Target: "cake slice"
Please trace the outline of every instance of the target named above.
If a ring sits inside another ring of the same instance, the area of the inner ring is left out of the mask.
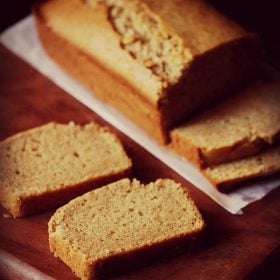
[[[76,125],[72,122],[66,125],[62,124],[51,123],[19,133],[6,139],[0,143],[0,203],[15,217],[21,217],[59,206],[67,202],[77,196],[102,184],[116,180],[128,175],[131,169],[131,161],[126,154],[120,142],[115,135],[106,128],[101,127],[93,123],[86,124],[85,126]]]
[[[204,170],[204,174],[208,177],[210,181],[217,186],[219,190],[224,191],[230,191],[233,187],[242,182],[248,181],[248,180],[275,174],[280,174],[280,146],[274,147],[262,152],[257,155],[239,160],[211,167],[209,167]]]
[[[124,179],[119,181],[89,192],[73,200],[66,205],[58,209],[51,218],[48,224],[50,250],[73,270],[72,271],[81,279],[96,279],[112,276],[152,261],[163,256],[167,256],[179,246],[190,246],[194,239],[204,229],[204,222],[198,210],[184,187],[169,179],[161,179],[147,185],[143,185],[137,180]]]
[[[255,35],[248,32],[216,10],[205,1],[199,0],[156,0],[53,0],[51,1],[42,1],[34,7],[33,12],[37,25],[38,32],[43,45],[50,56],[69,73],[89,87],[98,97],[115,106],[160,142],[165,143],[169,141],[169,129],[196,111],[228,95],[239,87],[252,81],[258,76],[259,60],[258,41]]]
[[[238,93],[215,107],[184,124],[171,132],[172,144],[174,150],[200,167],[205,167],[222,163],[254,155],[270,145],[278,141],[280,137],[280,84],[268,83],[263,83],[252,86]]]

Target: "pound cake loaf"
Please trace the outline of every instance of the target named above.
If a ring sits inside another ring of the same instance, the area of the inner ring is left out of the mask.
[[[124,179],[119,181],[89,192],[73,200],[66,205],[58,209],[51,218],[48,224],[50,250],[73,270],[72,271],[81,279],[100,279],[121,273],[141,265],[168,254],[179,246],[188,246],[204,228],[204,222],[198,210],[186,190],[179,184],[169,179],[161,179],[147,185],[143,185],[137,180]]]
[[[219,190],[224,191],[228,191],[232,190],[234,186],[238,185],[239,183],[247,181],[255,178],[264,177],[275,174],[280,174],[280,147],[278,146],[276,147],[272,147],[262,152],[257,155],[239,160],[215,166],[206,168],[204,171],[204,173],[209,179],[213,184],[217,186]]]
[[[172,144],[174,150],[197,165],[203,167],[220,164],[226,162],[254,155],[279,140],[280,136],[280,84],[267,82],[255,85],[248,88],[229,98],[215,107],[175,129],[171,132]]]
[[[34,7],[33,12],[41,40],[48,54],[67,71],[94,91],[97,96],[115,106],[160,142],[165,143],[169,141],[169,129],[193,113],[229,94],[241,86],[255,79],[259,68],[259,60],[258,41],[255,36],[247,32],[203,1],[183,0],[176,1],[170,0],[133,0],[129,1],[121,0],[51,0],[41,2]]]
[[[63,124],[51,123],[20,133],[8,138],[0,143],[0,203],[15,217],[21,217],[59,206],[79,195],[94,188],[129,175],[131,168],[131,161],[126,154],[120,142],[115,135],[104,128],[92,123],[81,126],[71,122],[68,124]]]

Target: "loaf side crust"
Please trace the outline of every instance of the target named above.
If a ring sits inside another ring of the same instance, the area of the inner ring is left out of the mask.
[[[203,162],[201,153],[199,148],[196,146],[190,141],[189,140],[182,137],[177,133],[176,134],[176,130],[171,131],[171,143],[169,146],[173,152],[174,151],[176,154],[180,155],[195,165],[200,168],[203,166]]]
[[[121,76],[112,74],[110,70],[103,65],[92,56],[90,56],[82,50],[77,48],[66,40],[58,35],[55,31],[48,27],[43,18],[41,17],[39,7],[35,7],[33,10],[39,35],[45,49],[50,57],[54,59],[60,66],[92,90],[97,97],[104,101],[112,104],[130,119],[134,121],[151,136],[156,139],[161,143],[167,143],[167,133],[162,123],[159,111],[130,84]]]
[[[86,55],[86,57],[100,65],[123,83],[129,84],[146,102],[153,106],[156,106],[159,98],[160,83],[150,70],[140,63],[121,47],[119,34],[115,31],[108,18],[109,12],[107,7],[103,5],[95,5],[93,9],[81,0],[52,0],[39,3],[34,6],[33,13],[36,19],[41,21],[41,23],[49,28],[58,37],[62,38],[75,48]]]

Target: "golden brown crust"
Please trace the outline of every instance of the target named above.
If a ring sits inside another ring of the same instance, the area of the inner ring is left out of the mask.
[[[88,57],[93,58],[93,60],[101,65],[109,72],[117,78],[121,78],[121,83],[125,82],[135,89],[145,101],[156,107],[159,96],[160,82],[152,74],[150,70],[136,60],[126,51],[120,46],[120,36],[114,29],[111,23],[108,19],[108,7],[101,5],[95,5],[93,9],[81,0],[51,0],[35,5],[34,14],[47,26],[58,36],[74,46]]]
[[[40,37],[49,55],[65,69],[95,92],[98,97],[112,104],[143,128],[152,136],[162,143],[167,143],[169,139],[169,130],[177,124],[187,118],[193,113],[228,95],[239,87],[256,78],[258,71],[258,46],[256,38],[218,13],[201,1],[197,4],[193,1],[181,1],[182,9],[178,5],[171,4],[175,1],[166,1],[172,9],[168,12],[178,14],[170,18],[170,23],[167,23],[167,11],[164,7],[159,8],[160,1],[146,1],[152,9],[156,10],[165,23],[173,26],[171,30],[177,26],[183,33],[182,19],[187,26],[184,34],[179,34],[185,40],[191,42],[187,47],[192,48],[191,44],[199,46],[194,57],[187,66],[179,82],[165,89],[161,89],[155,76],[143,65],[121,47],[119,36],[106,16],[106,7],[97,4],[93,7],[87,6],[81,1],[75,0],[68,1],[56,0],[48,3],[39,5],[34,9],[33,13],[36,19]],[[101,39],[104,33],[111,49],[106,53],[105,39]],[[98,44],[93,44],[90,38],[95,38]],[[205,16],[204,12],[212,10],[209,16]],[[211,24],[211,30],[206,29]],[[185,23],[186,12],[188,16]]]
[[[36,7],[33,11],[35,15],[36,23],[40,38],[46,50],[51,57],[68,72],[87,86],[101,99],[111,103],[115,106],[130,119],[134,121],[141,127],[149,133],[152,137],[156,139],[161,143],[165,143],[167,140],[161,124],[160,113],[135,89],[125,80],[121,77],[111,74],[109,70],[94,59],[94,57],[88,55],[74,46],[64,39],[56,34],[52,29],[47,26]],[[82,67],[77,67],[77,65],[82,65]]]
[[[166,1],[162,5],[162,1],[154,0],[141,0],[156,14],[161,17],[162,20],[168,29],[172,30],[172,32],[178,34],[183,39],[186,46],[192,50],[194,54],[198,55],[231,41],[237,40],[244,37],[252,36],[239,25],[220,13],[213,7],[204,1],[202,0],[188,0]]]
[[[256,80],[259,74],[258,53],[258,49],[255,37],[249,36],[237,39],[233,41],[222,44],[195,57],[193,61],[185,71],[184,75],[178,83],[171,87],[164,93],[162,98],[159,102],[159,107],[165,126],[169,129],[181,124],[190,118],[194,113],[198,113],[237,91]]]
[[[72,269],[73,273],[75,273],[79,278],[84,279],[96,279],[94,276],[94,271],[95,269],[85,262],[86,257],[83,255],[81,251],[78,251],[73,248],[71,244],[67,239],[63,238],[62,239],[60,235],[56,235],[54,239],[53,235],[51,238],[49,236],[49,247],[51,252],[57,257],[56,251],[57,252],[59,252],[59,258]],[[54,221],[51,219],[48,224],[48,228],[49,234],[52,232],[52,228],[54,225]]]
[[[191,142],[184,138],[180,137],[176,131],[171,131],[171,143],[170,145],[171,149],[180,155],[187,159],[198,167],[201,168],[203,163],[200,152],[199,148],[192,144]]]

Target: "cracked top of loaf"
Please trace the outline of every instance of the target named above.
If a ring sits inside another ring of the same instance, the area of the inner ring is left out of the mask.
[[[106,69],[119,78],[120,82],[129,84],[133,88],[146,100],[154,106],[165,96],[164,94],[171,86],[175,85],[187,75],[189,67],[195,59],[216,48],[251,35],[236,24],[229,20],[203,1],[183,0],[174,1],[168,0],[164,1],[136,0],[127,1],[119,0],[58,0],[46,2],[39,12],[41,17],[52,30],[67,41],[87,54]]]
[[[195,54],[199,54],[217,46],[222,42],[224,43],[247,34],[242,28],[222,16],[214,9],[200,1],[165,1],[135,0],[130,1],[120,0],[85,0],[86,3],[91,6],[100,4],[109,7],[108,17],[113,27],[120,35],[120,43],[123,49],[129,52],[131,56],[140,62],[147,68],[160,80],[162,88],[166,88],[170,85],[176,84],[182,75],[184,70],[192,60]],[[224,26],[218,30],[214,29],[217,25]],[[197,20],[196,17],[199,17],[204,20]],[[192,9],[188,9],[191,3]]]

